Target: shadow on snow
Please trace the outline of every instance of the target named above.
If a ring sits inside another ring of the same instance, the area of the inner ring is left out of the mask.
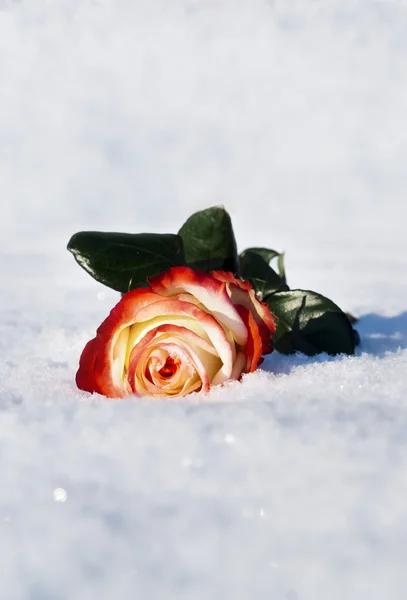
[[[356,326],[361,338],[361,345],[357,352],[366,352],[373,355],[381,356],[389,352],[395,352],[400,349],[407,349],[407,310],[397,316],[387,317],[373,313],[362,316]]]
[[[356,356],[366,353],[373,356],[381,357],[390,352],[407,349],[407,311],[396,316],[388,317],[372,313],[362,316],[354,326],[360,334],[361,342],[356,351]],[[292,355],[282,355],[274,351],[270,356],[266,357],[262,369],[273,373],[288,374],[294,368],[298,366],[330,361],[342,360],[344,355],[336,356],[330,356],[326,354],[321,354],[309,357],[304,354],[299,353]]]

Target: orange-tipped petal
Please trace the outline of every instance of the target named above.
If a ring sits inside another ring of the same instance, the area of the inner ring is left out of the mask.
[[[263,344],[259,329],[252,312],[243,306],[239,305],[238,310],[248,329],[249,333],[247,342],[244,348],[244,353],[247,359],[245,372],[251,372],[255,371],[259,364],[263,351]]]
[[[125,294],[119,302],[111,311],[109,315],[97,330],[97,336],[87,344],[81,356],[79,368],[76,378],[80,389],[91,392],[97,392],[111,398],[119,398],[128,395],[130,391],[119,369],[115,368],[114,348],[120,334],[125,328],[133,324],[138,311],[146,305],[151,305],[163,298],[147,288],[141,288]]]
[[[231,331],[238,344],[243,345],[246,343],[247,335],[247,331],[227,292],[225,284],[221,281],[214,278],[203,271],[195,271],[188,267],[174,267],[165,272],[148,279],[151,289],[155,292],[167,297],[176,296],[185,293],[191,294],[212,315],[225,327]]]
[[[234,277],[232,273],[221,271],[214,271],[210,273],[214,278],[222,282],[226,283],[228,292],[231,299],[234,304],[244,306],[252,312],[258,326],[262,340],[262,354],[270,354],[273,350],[271,335],[276,332],[275,320],[266,303],[259,301],[251,284],[247,281],[243,281]]]

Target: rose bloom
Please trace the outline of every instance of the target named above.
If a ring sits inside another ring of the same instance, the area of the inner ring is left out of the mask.
[[[258,301],[250,283],[236,279],[232,273],[195,271],[187,267],[175,267],[148,280],[150,287],[133,290],[125,294],[98,329],[96,337],[87,343],[82,354],[76,380],[80,389],[114,398],[132,395],[156,397],[169,397],[184,396],[192,392],[207,392],[211,387],[230,380],[237,380],[245,373],[253,372],[262,361],[262,355],[272,352],[271,334],[275,332],[275,323],[267,305]]]

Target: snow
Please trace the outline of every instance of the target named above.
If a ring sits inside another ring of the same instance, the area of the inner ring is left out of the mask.
[[[406,191],[407,3],[401,0],[334,0],[325,2],[269,0],[98,0],[0,0],[0,270],[2,277],[0,304],[0,596],[8,600],[179,599],[368,600],[405,600],[407,589],[405,558],[407,550],[407,284]],[[239,246],[263,245],[286,251],[286,266],[290,285],[320,291],[360,318],[361,347],[355,357],[269,357],[259,371],[208,395],[167,402],[135,399],[119,402],[90,397],[75,388],[74,377],[80,351],[119,297],[81,271],[64,247],[73,232],[89,229],[117,231],[175,231],[193,211],[222,202],[232,215]]]

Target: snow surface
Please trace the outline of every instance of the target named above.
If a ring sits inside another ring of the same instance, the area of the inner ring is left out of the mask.
[[[0,598],[6,600],[170,600],[360,600],[404,600],[407,596],[407,241],[406,237],[407,139],[407,3],[401,0],[290,0],[53,0],[0,0],[0,273]],[[135,399],[115,402],[91,397],[75,389],[74,376],[80,351],[118,298],[79,269],[64,246],[77,230],[175,231],[192,211],[222,202],[232,215],[240,248],[256,244],[285,250],[290,285],[320,291],[360,317],[361,347],[356,357],[318,358],[270,356],[259,371],[206,397],[167,402]]]

